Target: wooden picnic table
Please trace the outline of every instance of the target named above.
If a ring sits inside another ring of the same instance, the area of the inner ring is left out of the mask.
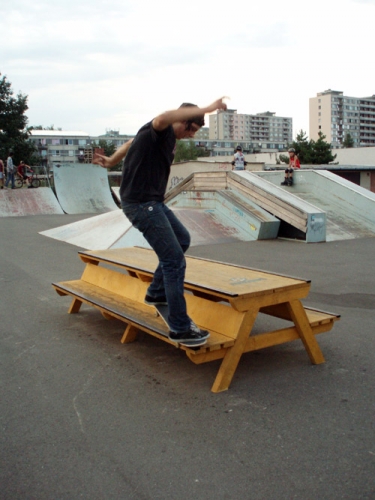
[[[135,340],[140,329],[186,351],[187,356],[196,364],[223,359],[211,391],[218,392],[228,389],[242,355],[248,352],[298,339],[302,342],[313,364],[324,363],[324,357],[314,335],[329,330],[340,316],[304,307],[301,300],[307,297],[310,289],[310,281],[215,261],[187,256],[187,265],[185,281],[185,296],[189,315],[199,327],[209,330],[210,337],[204,346],[194,349],[179,345],[168,339],[168,330],[161,318],[157,316],[155,308],[144,304],[144,296],[158,263],[157,257],[152,250],[137,247],[108,250],[78,252],[86,266],[80,280],[52,284],[60,295],[70,295],[74,298],[68,312],[77,314],[82,303],[87,303],[100,310],[107,319],[116,318],[128,323],[121,341],[127,343]],[[281,328],[253,335],[252,330],[259,312],[290,322]]]

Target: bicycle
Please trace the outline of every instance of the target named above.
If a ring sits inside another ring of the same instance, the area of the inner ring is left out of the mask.
[[[31,172],[31,175],[27,175],[26,177],[20,178],[19,176],[15,179],[14,184],[16,188],[21,188],[25,184],[29,187],[37,188],[41,186],[41,181],[35,176],[34,171],[30,170],[28,171]]]

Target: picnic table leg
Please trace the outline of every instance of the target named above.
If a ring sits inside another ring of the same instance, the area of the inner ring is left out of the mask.
[[[320,364],[325,362],[325,360],[321,350],[313,333],[307,317],[306,312],[302,304],[299,300],[294,300],[287,303],[287,307],[290,313],[292,319],[297,329],[298,333],[313,364]]]
[[[248,311],[245,313],[235,341],[234,345],[227,350],[218,372],[214,383],[211,389],[214,393],[220,392],[228,389],[238,365],[241,357],[244,351],[251,331],[258,313],[258,309]]]
[[[130,343],[136,340],[136,339],[138,335],[138,329],[133,326],[134,325],[128,324],[123,335],[122,340],[121,338],[121,343]]]
[[[71,314],[78,313],[82,304],[82,301],[81,301],[76,298],[74,298],[68,310],[68,313]]]

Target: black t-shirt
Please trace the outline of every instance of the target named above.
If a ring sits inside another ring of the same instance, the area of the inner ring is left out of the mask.
[[[176,139],[172,125],[167,127],[164,131],[159,132],[154,129],[150,121],[139,130],[130,147],[124,161],[123,172],[120,190],[121,201],[133,203],[152,201],[163,201],[170,172],[170,167],[174,158]]]

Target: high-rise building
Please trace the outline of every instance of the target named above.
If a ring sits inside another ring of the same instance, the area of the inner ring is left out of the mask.
[[[343,92],[330,89],[317,94],[315,98],[310,98],[309,107],[310,138],[317,141],[319,132],[322,132],[326,137],[326,141],[330,143],[333,148],[340,148],[348,133],[354,141],[354,147],[375,146],[375,95],[361,98],[344,96]]]
[[[237,110],[231,109],[226,110],[220,110],[215,114],[209,116],[209,138],[212,140],[222,140],[244,142],[250,143],[250,148],[264,150],[284,150],[293,139],[292,124],[292,118],[281,117],[275,116],[274,112],[266,112],[253,115],[247,114],[238,114]]]

